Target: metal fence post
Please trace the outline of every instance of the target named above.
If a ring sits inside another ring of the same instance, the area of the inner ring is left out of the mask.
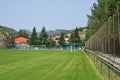
[[[115,64],[115,19],[114,21],[115,17],[114,19],[115,15],[114,13],[113,16],[113,49],[114,61]]]

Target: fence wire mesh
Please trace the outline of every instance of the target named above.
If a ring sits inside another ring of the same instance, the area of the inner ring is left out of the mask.
[[[86,45],[86,49],[92,50],[93,51],[97,51],[108,57],[112,60],[115,61],[116,58],[119,57],[120,57],[120,7],[118,7],[115,13],[110,17],[109,17],[108,21],[104,23],[96,33],[89,38],[85,45]]]
[[[93,51],[97,54],[102,56],[106,58],[110,61],[110,63],[114,65],[114,64],[118,64],[120,69],[120,6],[118,7],[117,8],[115,12],[112,16],[109,17],[108,21],[105,22],[94,35],[91,36],[85,44],[86,49]],[[105,64],[99,60],[94,56],[90,56],[94,62],[97,68],[100,70],[101,74],[105,75],[106,77],[107,75],[107,80],[120,80],[120,73],[119,73],[112,68]]]

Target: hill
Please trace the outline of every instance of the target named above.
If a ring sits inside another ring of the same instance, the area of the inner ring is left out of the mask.
[[[61,29],[57,29],[55,30],[47,31],[48,36],[52,36],[57,34],[58,35],[62,33],[68,33],[73,31],[71,30],[67,30]]]
[[[17,31],[12,28],[4,26],[1,26],[0,24],[0,28],[1,28],[6,32],[10,34],[16,35]]]

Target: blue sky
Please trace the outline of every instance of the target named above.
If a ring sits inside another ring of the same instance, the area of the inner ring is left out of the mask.
[[[43,26],[45,26],[47,30],[64,29],[69,29],[67,30],[73,29],[77,26],[78,27],[82,27],[87,25],[87,23],[88,19],[86,15],[91,13],[90,9],[92,6],[95,1],[96,3],[96,0],[0,0],[0,25],[7,26],[15,29],[16,30],[23,29],[32,30],[34,26],[36,27],[37,31],[40,31]]]

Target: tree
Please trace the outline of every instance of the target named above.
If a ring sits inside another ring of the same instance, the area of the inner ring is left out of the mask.
[[[62,32],[59,40],[59,44],[63,47],[65,44],[64,33],[63,34]]]
[[[92,35],[101,27],[104,23],[105,22],[109,19],[110,15],[111,17],[115,11],[118,5],[119,7],[120,3],[120,0],[98,0],[98,3],[94,3],[91,9],[91,13],[93,14],[89,15],[88,16],[88,20],[89,18],[87,27],[89,27],[87,32],[86,35],[86,40],[88,40],[91,36]]]
[[[77,27],[76,28],[74,31],[74,39],[75,43],[80,43],[81,39],[80,41],[79,32],[79,31]]]
[[[55,47],[56,46],[56,42],[51,39],[47,40],[49,41],[49,47]]]
[[[18,32],[18,36],[30,37],[29,36],[29,32],[28,31],[24,29],[20,29]]]
[[[31,43],[32,45],[36,45],[36,44],[38,40],[36,29],[34,26],[31,37]]]
[[[77,27],[71,34],[70,39],[70,43],[73,44],[77,44],[81,42],[81,40],[79,36],[79,31]]]
[[[74,42],[74,32],[72,32],[70,38],[70,44],[72,45]]]
[[[12,47],[14,47],[14,36],[15,35],[11,34],[10,35],[9,45]]]
[[[39,39],[41,41],[41,45],[46,45],[47,47],[48,43],[48,37],[45,27],[43,25],[43,27],[40,34]]]

